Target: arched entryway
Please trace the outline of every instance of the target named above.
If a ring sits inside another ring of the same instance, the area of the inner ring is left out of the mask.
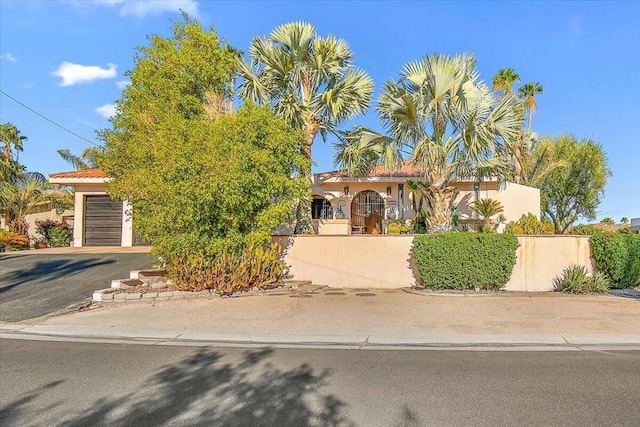
[[[352,234],[375,234],[382,233],[382,221],[384,218],[384,200],[376,191],[367,190],[357,193],[353,198],[351,206],[351,224]]]

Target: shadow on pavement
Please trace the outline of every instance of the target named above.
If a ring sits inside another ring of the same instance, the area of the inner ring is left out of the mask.
[[[103,259],[93,258],[77,260],[70,258],[63,258],[35,262],[29,269],[12,269],[5,273],[0,272],[0,293],[5,292],[22,284],[36,280],[41,280],[45,278],[48,280],[56,279],[71,275],[90,267],[111,264],[116,261],[112,259]],[[0,256],[0,262],[7,257],[5,256]],[[22,256],[21,259],[26,259],[26,256]]]
[[[18,425],[22,424],[20,420],[24,415],[27,410],[26,406],[30,404],[33,400],[38,398],[40,394],[45,392],[50,389],[52,389],[64,382],[63,380],[57,380],[44,385],[36,389],[18,400],[4,406],[0,407],[0,425],[7,426]],[[54,404],[48,405],[50,406],[40,408],[40,410],[46,413],[51,411],[58,405]]]

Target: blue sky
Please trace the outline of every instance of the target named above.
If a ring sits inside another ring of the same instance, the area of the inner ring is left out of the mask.
[[[538,98],[538,109],[533,118],[533,128],[539,135],[556,135],[566,132],[593,139],[603,145],[613,172],[597,217],[640,217],[640,1],[505,2],[295,2],[131,1],[0,1],[0,86],[2,91],[78,135],[97,143],[95,131],[109,126],[108,117],[127,79],[122,75],[132,67],[135,47],[147,44],[147,34],[170,35],[172,20],[180,20],[179,9],[183,9],[207,26],[212,24],[221,36],[236,48],[246,51],[253,36],[268,34],[276,25],[300,19],[314,24],[321,35],[333,34],[348,40],[355,55],[355,64],[370,73],[376,84],[376,93],[387,79],[396,77],[403,64],[431,53],[474,52],[482,78],[488,81],[501,68],[514,68],[524,82],[539,82],[545,90]],[[6,96],[0,94],[0,123],[12,122],[29,138],[19,160],[29,168],[47,174],[71,169],[55,152],[64,147],[79,153],[90,144],[29,111]],[[316,171],[333,169],[331,144],[317,140],[313,149]],[[373,111],[350,122],[379,128]]]

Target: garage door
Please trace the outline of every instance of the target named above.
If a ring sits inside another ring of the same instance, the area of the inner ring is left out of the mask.
[[[87,195],[85,199],[84,226],[84,246],[120,246],[122,235],[122,211],[123,207],[122,202],[116,201],[112,201],[107,195]]]

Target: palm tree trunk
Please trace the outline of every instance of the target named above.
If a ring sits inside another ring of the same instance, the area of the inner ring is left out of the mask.
[[[429,186],[425,192],[425,196],[427,208],[426,211],[427,215],[426,219],[427,233],[439,233],[453,230],[453,214],[451,208],[459,192],[457,188],[450,186],[442,188],[434,186]]]
[[[315,230],[313,227],[313,223],[311,211],[311,200],[304,200],[299,202],[296,208],[296,214],[294,232],[296,234],[315,234]],[[314,121],[310,121],[305,124],[303,131],[305,138],[304,144],[302,148],[302,153],[309,161],[309,169],[304,171],[304,173],[310,185],[312,176],[310,167],[311,163],[311,148],[317,132],[317,125]]]
[[[528,129],[530,132],[531,128],[531,124],[532,116],[533,111],[532,108],[529,108],[528,115]]]

